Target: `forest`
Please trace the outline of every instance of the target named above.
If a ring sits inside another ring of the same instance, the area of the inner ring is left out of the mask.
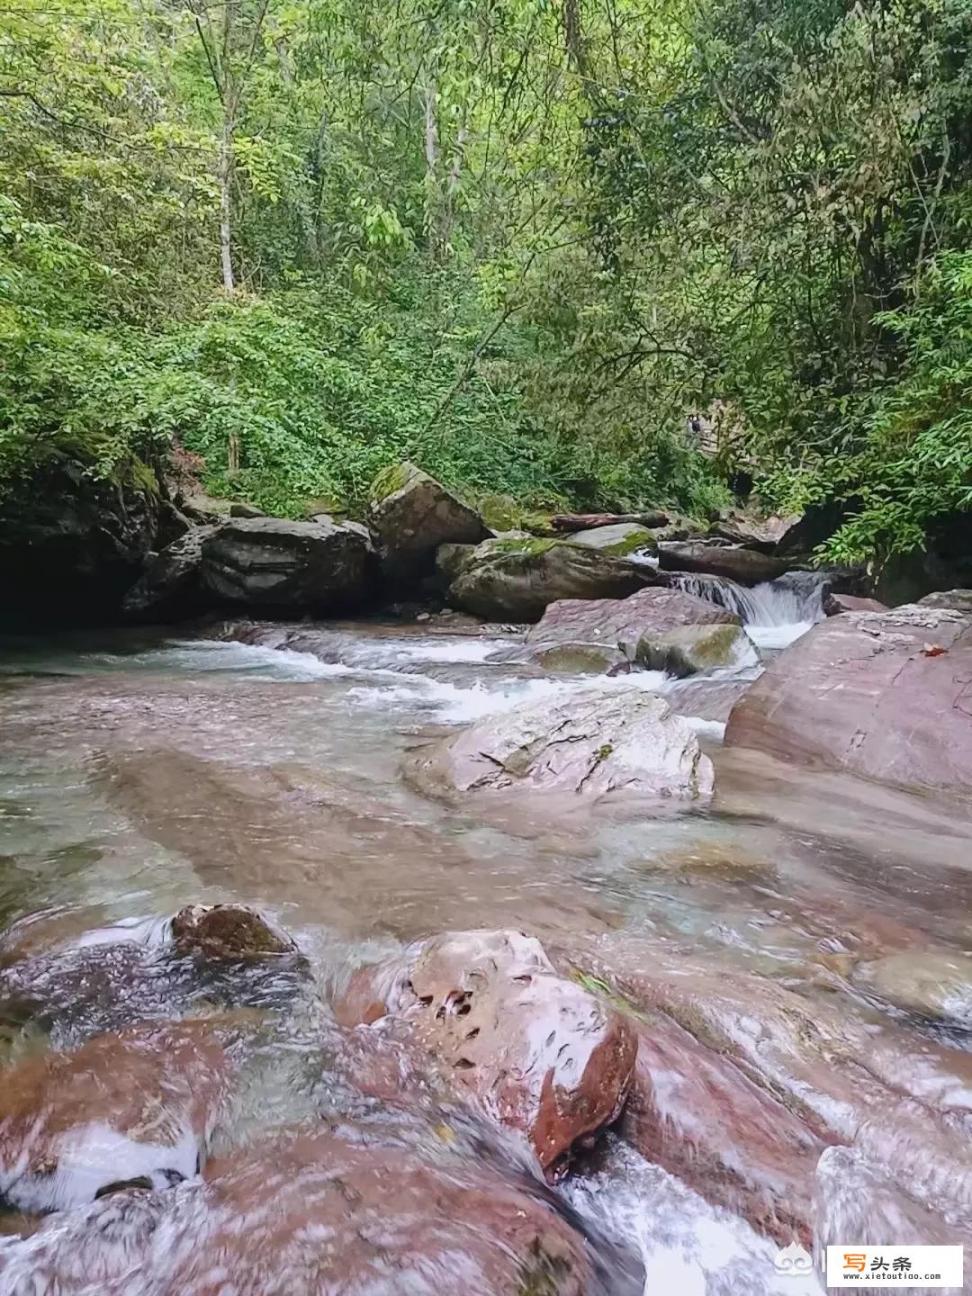
[[[972,508],[972,8],[962,0],[374,0],[7,0],[0,21],[0,497],[21,491],[52,453],[72,455],[94,479],[134,472],[174,454],[199,472],[210,493],[297,518],[318,507],[355,513],[377,471],[407,456],[470,496],[494,525],[512,525],[532,509],[675,507],[702,519],[728,503],[741,474],[767,511],[834,505],[839,524],[819,553],[829,561],[878,563],[921,546],[937,520]],[[690,430],[695,415],[712,425],[713,452],[702,455]]]

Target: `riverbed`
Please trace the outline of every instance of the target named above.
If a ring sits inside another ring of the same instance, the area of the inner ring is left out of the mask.
[[[972,1106],[967,1033],[899,1010],[857,986],[841,960],[864,945],[879,951],[968,949],[972,940],[972,826],[952,808],[822,771],[801,771],[721,746],[721,724],[703,715],[693,722],[717,769],[715,801],[681,806],[582,805],[553,817],[529,803],[490,813],[423,797],[400,774],[414,747],[497,711],[569,694],[581,681],[568,676],[542,677],[500,660],[516,635],[489,628],[458,634],[441,625],[322,626],[314,655],[215,638],[129,631],[6,644],[0,659],[0,913],[5,924],[33,910],[81,911],[87,927],[102,928],[170,914],[188,903],[239,901],[260,908],[293,935],[311,962],[321,1012],[354,968],[426,934],[453,929],[515,927],[539,938],[558,965],[630,973],[660,961],[743,979],[754,990],[753,1015],[762,985],[800,996],[810,1014],[834,1015],[867,1038],[892,1040],[903,1073],[924,1074],[930,1054],[967,1089],[949,1103],[964,1119]],[[635,1248],[645,1264],[645,1292],[699,1296],[800,1296],[821,1290],[813,1276],[776,1272],[777,1243],[611,1134],[604,1157],[557,1187],[587,1219]],[[222,1137],[236,1146],[268,1127],[306,1114],[316,1084],[281,1048],[249,1076]],[[665,693],[672,681],[646,671],[616,682]]]

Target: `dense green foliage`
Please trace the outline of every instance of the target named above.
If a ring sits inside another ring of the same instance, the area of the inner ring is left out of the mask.
[[[550,502],[606,507],[672,503],[700,515],[726,501],[728,472],[749,468],[768,507],[844,499],[850,518],[828,548],[832,557],[873,559],[916,546],[940,513],[969,507],[972,488],[972,8],[963,0],[449,0],[436,5],[273,0],[58,0],[23,0],[0,16],[0,490],[14,484],[54,447],[68,449],[108,475],[134,454],[162,460],[173,443],[202,457],[207,488],[292,514],[318,501],[355,509],[373,472],[404,455],[479,496],[504,496],[506,511]],[[694,447],[685,420],[694,411],[713,418],[720,448],[715,469]]]

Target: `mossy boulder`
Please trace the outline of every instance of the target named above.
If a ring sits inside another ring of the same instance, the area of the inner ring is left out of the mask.
[[[452,605],[490,620],[536,622],[551,603],[563,599],[624,598],[654,582],[653,569],[596,550],[553,539],[531,538],[488,540],[462,559],[461,567],[449,585],[448,596]]]
[[[619,523],[614,525],[594,528],[576,533],[570,537],[571,543],[597,549],[603,552],[622,557],[637,553],[653,553],[656,547],[654,533],[647,528],[636,523]]]
[[[375,479],[369,493],[368,521],[377,539],[383,569],[391,578],[418,577],[431,572],[437,549],[444,544],[475,544],[488,537],[488,530],[479,514],[440,483],[413,464],[407,462],[384,469]]]
[[[739,625],[719,624],[715,625],[691,625],[674,628],[661,633],[652,632],[642,635],[635,653],[638,664],[648,669],[661,670],[681,678],[696,674],[757,665],[758,656],[749,638]]]

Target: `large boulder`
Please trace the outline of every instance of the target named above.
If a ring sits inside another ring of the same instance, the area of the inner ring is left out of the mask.
[[[617,1117],[623,1104],[634,1067],[634,1034],[627,1021],[580,985],[558,976],[538,941],[516,931],[471,931],[448,933],[411,945],[401,957],[358,972],[338,1006],[339,1018],[348,1024],[368,1023],[390,1016],[405,1022],[417,1041],[446,1069],[461,1092],[474,1097],[496,1121],[524,1132],[548,1174],[565,1165],[574,1148]]]
[[[972,618],[955,609],[908,605],[885,613],[846,613],[818,624],[771,663],[761,677],[733,709],[726,732],[726,744],[762,750],[782,759],[845,769],[868,778],[912,788],[924,788],[969,795],[972,784]]]
[[[91,622],[117,614],[124,593],[137,578],[145,556],[172,537],[164,534],[166,527],[179,528],[177,517],[165,499],[154,472],[136,460],[120,468],[113,479],[95,478],[79,463],[61,455],[51,457],[30,479],[0,497],[0,587],[3,591],[0,619],[39,622]]]
[[[713,765],[700,749],[694,730],[685,720],[672,714],[665,700],[636,686],[609,688],[589,684],[566,697],[543,701],[488,717],[453,737],[414,753],[407,771],[417,787],[431,794],[449,796],[496,792],[504,796],[549,794],[597,796],[615,792],[638,797],[695,798],[712,792]]]
[[[638,643],[635,655],[637,663],[650,670],[660,670],[682,679],[695,674],[755,667],[760,660],[751,640],[739,625],[689,625],[673,628],[662,632],[650,631],[642,635]]]
[[[572,673],[600,673],[625,667],[634,660],[638,644],[643,635],[654,633],[660,634],[686,626],[739,626],[739,617],[724,608],[676,589],[650,586],[624,599],[565,599],[552,603],[545,611],[540,621],[530,629],[524,644],[505,653],[506,660],[523,660],[538,664],[548,670]]]
[[[244,1151],[208,1164],[204,1178],[168,1192],[126,1193],[92,1205],[0,1249],[0,1288],[8,1293],[55,1292],[60,1296],[214,1296],[231,1292],[244,1296],[421,1296],[460,1291],[467,1296],[640,1296],[645,1279],[638,1264],[595,1234],[523,1168],[488,1146],[488,1129],[442,1115],[436,1124],[389,1113],[381,1121],[343,1120],[333,1129],[321,1124],[278,1130]]]
[[[659,566],[664,571],[678,571],[711,575],[732,580],[743,585],[753,585],[773,580],[783,575],[791,565],[785,560],[744,547],[697,542],[665,542],[659,544]]]
[[[458,560],[447,592],[451,604],[492,621],[536,622],[551,603],[563,599],[590,599],[623,598],[659,581],[653,569],[595,549],[549,539],[489,540]]]
[[[407,462],[384,470],[375,480],[370,491],[369,522],[377,540],[383,567],[389,576],[419,576],[430,570],[438,547],[445,544],[476,544],[487,538],[489,532],[479,514],[434,479],[413,464]]]
[[[371,555],[369,540],[358,529],[325,522],[302,522],[262,517],[227,521],[203,538],[201,549],[201,577],[203,585],[215,600],[259,610],[323,612],[360,602],[368,590]]]
[[[228,1058],[208,1027],[201,1022],[135,1028],[117,1035],[98,1036],[73,1053],[49,1052],[27,1058],[0,1073],[0,1193],[6,1206],[29,1212],[44,1212],[78,1206],[121,1186],[166,1187],[196,1174],[228,1079]]]
[[[579,531],[570,536],[570,542],[622,557],[654,551],[655,547],[654,533],[646,527],[637,523],[623,522]]]
[[[545,611],[540,621],[528,632],[526,644],[537,648],[559,643],[609,644],[626,648],[631,656],[643,634],[662,633],[684,626],[705,625],[739,625],[739,617],[723,607],[673,588],[651,587],[639,591],[626,598],[589,600],[565,599],[554,602]]]
[[[125,596],[123,609],[127,615],[141,619],[173,620],[193,616],[205,609],[209,600],[201,579],[202,544],[219,529],[214,524],[193,527],[158,553],[150,556],[138,580]]]

